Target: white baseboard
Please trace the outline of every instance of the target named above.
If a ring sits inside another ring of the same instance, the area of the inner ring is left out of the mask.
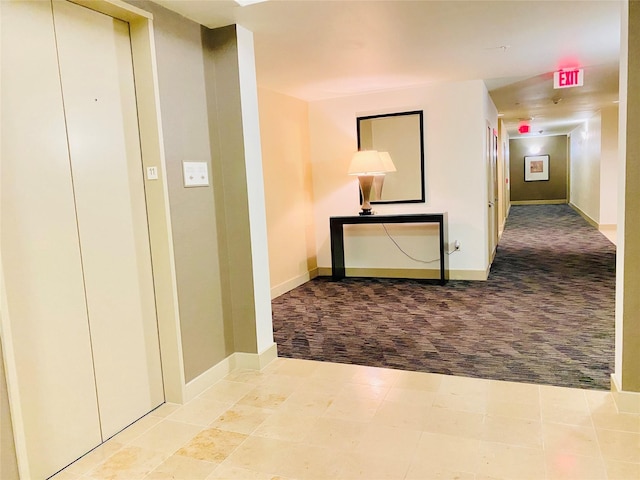
[[[550,200],[520,200],[522,201],[513,200],[509,203],[512,205],[547,205],[568,204],[567,199],[552,199]]]
[[[233,370],[233,364],[232,357],[236,354],[234,353],[198,376],[186,384],[185,387],[184,403],[190,401],[211,386],[223,378]]]
[[[449,280],[463,280],[482,281],[486,281],[488,278],[488,269],[486,270],[449,270]]]
[[[619,386],[614,375],[611,375],[611,389],[617,408],[620,413],[640,414],[640,392],[632,392],[620,390]]]
[[[272,342],[272,345],[259,354],[255,354],[240,352],[233,353],[233,370],[238,369],[245,369],[260,370],[277,358],[277,344]]]
[[[184,402],[186,403],[199,395],[217,382],[236,369],[247,369],[260,370],[277,357],[277,346],[274,342],[270,347],[258,354],[247,353],[243,352],[236,352],[227,357],[203,373],[186,384]]]
[[[346,268],[346,277],[353,277],[378,278],[402,278],[425,279],[439,279],[441,272],[437,269],[398,269],[356,268]],[[483,281],[487,279],[487,272],[483,270],[453,270],[449,269],[448,274],[449,280],[474,280]],[[318,267],[318,276],[332,276],[332,269],[329,267]]]
[[[298,276],[282,283],[271,288],[271,298],[272,300],[277,297],[292,290],[318,276],[318,268],[315,268],[310,271],[304,274]]]
[[[440,279],[440,270],[435,268],[421,269],[386,268],[362,268],[346,267],[345,272],[347,277],[363,277],[386,278],[400,278],[423,279]]]
[[[574,204],[570,202],[569,205],[572,208],[584,218],[588,223],[594,227],[598,228],[598,222],[583,211],[577,206]]]

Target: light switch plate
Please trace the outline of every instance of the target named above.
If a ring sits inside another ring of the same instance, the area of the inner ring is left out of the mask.
[[[207,162],[187,162],[186,160],[183,164],[184,186],[187,187],[209,186],[208,167]]]

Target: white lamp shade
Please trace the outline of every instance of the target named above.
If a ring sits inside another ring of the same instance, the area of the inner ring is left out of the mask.
[[[387,173],[392,172],[396,172],[396,168],[393,162],[389,153],[387,152],[378,152],[383,162],[385,168],[385,172]]]
[[[350,175],[373,175],[382,174],[386,171],[384,162],[378,152],[374,150],[357,151],[352,158],[348,173]]]

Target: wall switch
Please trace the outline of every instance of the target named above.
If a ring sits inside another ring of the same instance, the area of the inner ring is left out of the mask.
[[[184,186],[187,187],[194,187],[207,186],[209,185],[208,168],[207,162],[185,162],[183,164]]]

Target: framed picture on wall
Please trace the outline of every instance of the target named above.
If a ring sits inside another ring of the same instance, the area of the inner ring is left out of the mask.
[[[537,155],[535,156],[524,156],[524,161],[525,173],[524,177],[525,181],[549,181],[549,155]]]

